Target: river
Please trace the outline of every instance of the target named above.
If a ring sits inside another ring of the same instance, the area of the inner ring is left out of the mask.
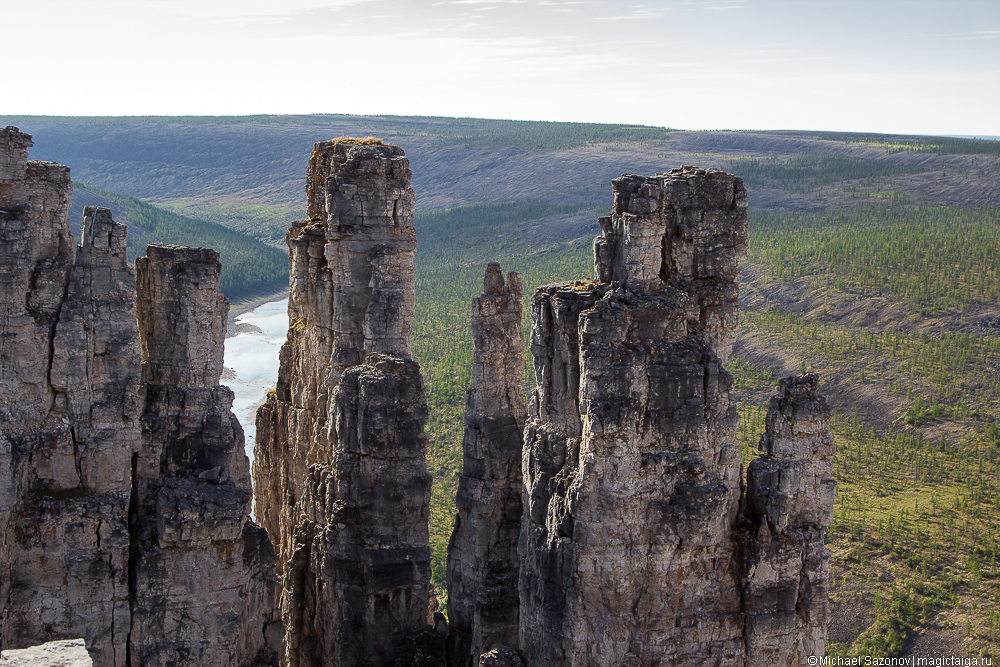
[[[287,307],[288,299],[266,303],[255,309],[236,318],[233,330],[245,330],[225,340],[224,366],[233,373],[225,372],[221,384],[228,386],[235,393],[233,411],[243,428],[246,439],[246,452],[252,463],[254,457],[255,423],[256,410],[270,389],[275,387],[278,374],[280,349],[285,341],[288,327]]]

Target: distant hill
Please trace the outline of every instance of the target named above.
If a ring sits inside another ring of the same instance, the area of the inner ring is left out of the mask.
[[[685,132],[635,126],[446,118],[315,115],[305,116],[77,118],[57,117],[0,116],[0,125],[14,125],[34,136],[33,157],[71,165],[73,177],[93,186],[132,195],[193,217],[205,219],[280,244],[290,221],[304,217],[304,173],[314,142],[339,136],[377,136],[404,148],[410,160],[418,211],[518,200],[538,200],[554,205],[606,205],[611,179],[625,173],[653,173],[684,164],[713,166],[752,176],[751,206],[759,211],[818,210],[845,204],[840,182],[892,178],[893,189],[927,204],[1000,206],[1000,194],[981,185],[977,177],[984,156],[997,155],[999,143],[947,138],[809,132]],[[836,181],[789,188],[784,162],[794,171],[826,171],[836,161]]]

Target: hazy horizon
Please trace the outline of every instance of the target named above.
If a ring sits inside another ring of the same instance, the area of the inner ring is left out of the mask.
[[[5,7],[9,43],[18,76],[18,96],[7,99],[3,114],[88,116],[309,114],[418,115],[638,124],[686,129],[796,129],[936,135],[1000,136],[1000,3],[988,1],[858,0],[669,0],[624,4],[603,0],[191,0],[38,0]]]

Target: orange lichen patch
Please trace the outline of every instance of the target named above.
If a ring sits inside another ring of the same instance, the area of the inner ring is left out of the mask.
[[[355,138],[344,136],[330,140],[335,143],[346,143],[360,145],[385,145],[381,139],[372,136],[360,138]]]

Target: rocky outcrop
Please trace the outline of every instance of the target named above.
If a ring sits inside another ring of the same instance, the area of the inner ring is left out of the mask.
[[[614,214],[600,221],[605,234],[595,241],[597,283],[582,282],[542,287],[532,300],[532,346],[536,380],[525,437],[524,470],[527,501],[523,526],[526,559],[521,574],[521,645],[528,665],[574,665],[735,664],[742,661],[743,645],[739,588],[732,537],[740,499],[740,464],[731,378],[722,367],[737,313],[736,260],[746,252],[746,193],[741,180],[720,172],[686,168],[648,178],[627,175],[614,181]]]
[[[242,430],[229,410],[234,395],[219,384],[228,303],[218,291],[219,261],[214,251],[151,245],[148,257],[138,261],[139,287],[126,259],[126,229],[104,208],[86,207],[80,244],[75,253],[67,219],[71,183],[66,166],[27,161],[28,136],[10,127],[0,133],[0,279],[6,287],[0,296],[0,514],[0,617],[3,648],[17,648],[80,635],[98,667],[189,664],[224,667],[276,661],[281,626],[273,619],[275,599],[274,552],[264,531],[249,521],[250,481]]]
[[[413,199],[408,161],[399,147],[350,140],[316,143],[306,180],[310,220],[294,223],[287,236],[290,252],[289,333],[284,347],[276,390],[258,412],[255,457],[256,513],[277,544],[283,575],[281,611],[286,633],[284,660],[288,667],[321,664],[344,666],[434,664],[443,658],[443,639],[427,625],[430,564],[428,533],[430,480],[425,463],[427,407],[418,365],[409,357],[414,295],[414,259]]]
[[[41,645],[23,649],[4,651],[0,660],[0,667],[93,667],[93,662],[89,656],[83,639],[75,639],[49,642]]]
[[[447,574],[450,624],[449,664],[455,667],[476,666],[479,656],[493,648],[518,646],[518,577],[520,562],[517,552],[522,510],[521,450],[526,411],[522,382],[524,362],[521,334],[521,284],[517,273],[509,273],[506,285],[499,264],[491,263],[486,270],[483,295],[473,299],[471,323],[474,347],[472,385],[468,392],[463,445],[463,469],[457,495],[457,517],[448,550]]]
[[[136,312],[142,343],[142,440],[133,465],[133,493],[130,523],[134,541],[130,585],[133,591],[132,628],[129,645],[131,666],[191,664],[226,666],[275,661],[280,643],[280,624],[273,618],[275,599],[275,555],[265,532],[250,521],[250,471],[241,427],[230,410],[234,394],[219,384],[229,303],[218,289],[221,266],[213,250],[165,245],[149,245],[146,256],[137,260]]]
[[[745,512],[746,517],[744,604],[746,619],[747,664],[757,666],[803,664],[809,656],[824,656],[828,615],[829,553],[824,544],[831,521],[835,489],[833,474],[834,442],[829,426],[830,410],[819,392],[816,374],[782,379],[778,394],[772,398],[766,418],[766,431],[760,442],[761,457],[748,464]]]
[[[125,260],[125,228],[113,222],[107,209],[86,208],[81,244],[75,256],[67,217],[72,186],[68,167],[26,159],[31,137],[11,128],[0,131],[0,283],[5,287],[0,293],[0,445],[0,639],[4,648],[20,648],[67,637],[83,636],[98,667],[125,666],[129,619],[127,514],[130,494],[130,457],[139,439],[137,392],[139,343],[133,309],[134,277]]]
[[[822,647],[825,611],[821,530],[795,508],[832,509],[832,491],[821,462],[805,474],[803,461],[829,452],[812,441],[772,437],[765,442],[787,453],[770,467],[759,464],[750,493],[751,520],[791,512],[790,524],[778,522],[777,542],[768,542],[764,527],[748,547],[740,518],[741,486],[732,380],[723,368],[737,331],[738,265],[747,245],[746,192],[740,179],[718,171],[687,167],[651,177],[625,176],[615,180],[613,214],[600,220],[604,233],[595,240],[595,282],[583,281],[541,287],[532,302],[532,348],[537,386],[530,400],[523,461],[526,503],[522,528],[520,643],[527,665],[742,665]],[[799,611],[799,624],[787,620],[788,585],[795,578],[794,599],[816,607]],[[810,407],[790,418],[804,434]],[[797,499],[789,502],[770,488]]]

